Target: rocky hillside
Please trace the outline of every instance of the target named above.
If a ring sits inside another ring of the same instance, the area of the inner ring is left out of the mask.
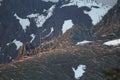
[[[27,42],[29,43],[25,43],[23,46],[22,45],[18,51],[18,55],[17,55],[16,59],[18,59],[23,56],[27,56],[28,54],[28,56],[32,55],[37,54],[40,52],[52,50],[58,48],[56,49],[60,48],[64,49],[66,47],[73,46],[79,42],[81,41],[88,40],[93,40],[93,38],[90,32],[90,29],[89,29],[84,26],[79,24],[80,25],[75,25],[70,29],[65,32],[64,35],[61,36],[56,39],[53,39],[53,40],[42,43],[41,45],[35,48],[30,44],[32,43]]]
[[[116,61],[118,57],[115,55],[120,53],[120,46],[115,47],[111,47],[100,44],[103,42],[98,42],[100,41],[92,43],[76,46],[70,46],[66,48],[62,49],[59,48],[59,49],[50,50],[46,52],[40,52],[38,55],[30,57],[24,58],[23,58],[17,62],[14,62],[10,64],[0,66],[0,80],[11,80],[9,79],[16,80],[34,80],[32,79],[36,80],[40,79],[41,80],[76,80],[74,72],[72,68],[73,68],[76,70],[79,65],[85,65],[85,72],[81,78],[80,76],[80,80],[104,80],[104,77],[100,71],[105,69],[109,69],[114,67],[119,66]],[[79,80],[78,78],[77,80]],[[78,77],[79,79],[79,76]]]

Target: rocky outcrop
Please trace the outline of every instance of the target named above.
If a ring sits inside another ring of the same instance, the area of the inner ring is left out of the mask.
[[[33,51],[34,47],[28,42],[26,43],[19,48],[18,53],[18,54],[15,60],[19,60],[21,58],[25,56],[29,56],[35,54],[34,49]]]

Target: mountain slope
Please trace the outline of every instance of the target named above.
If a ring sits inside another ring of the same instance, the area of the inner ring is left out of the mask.
[[[26,57],[28,56],[23,56],[19,61],[15,61],[9,64],[4,64],[0,66],[0,80],[29,80],[39,80],[37,79],[44,80],[106,80],[105,76],[101,73],[104,70],[108,70],[115,67],[120,67],[120,66],[117,61],[119,58],[120,57],[116,56],[120,54],[120,44],[119,40],[112,41],[113,42],[107,40],[109,39],[103,40],[98,40],[87,43],[77,45],[75,44],[71,44],[71,40],[74,40],[75,37],[68,37],[68,35],[71,36],[71,34],[70,33],[75,30],[77,31],[75,32],[79,32],[81,31],[77,29],[82,27],[83,31],[84,30],[83,26],[77,26],[70,29],[62,36],[56,39],[49,42],[44,43],[35,49],[36,52],[37,50],[37,55]],[[79,75],[76,79],[76,73],[79,66],[85,66],[83,67],[82,68],[82,76]],[[110,9],[112,10],[118,8],[117,6],[116,8]],[[26,46],[23,46],[23,50],[25,47]],[[120,3],[118,2],[116,5],[117,5]],[[108,13],[106,16],[107,16],[110,14]],[[112,14],[115,15],[116,13]],[[29,45],[29,42],[28,44],[25,45]],[[110,18],[109,16],[108,19]],[[70,41],[68,40],[71,39]],[[118,45],[113,45],[116,44]],[[63,43],[62,41],[63,39]]]
[[[33,48],[38,46],[44,42],[54,39],[62,35],[63,33],[74,25],[78,24],[82,24],[86,26],[86,28],[91,29],[92,25],[95,25],[95,23],[99,22],[102,18],[112,6],[108,4],[104,4],[100,2],[96,2],[100,0],[16,0],[9,0],[11,1],[6,0],[2,0],[1,2],[0,0],[0,63],[5,63],[10,62],[16,58],[18,52],[20,47],[25,43],[27,42],[31,43],[32,47]],[[92,13],[94,13],[95,15],[95,11],[97,15],[92,16],[91,12]],[[66,24],[71,24],[69,25],[64,25]],[[98,18],[100,17],[101,19]]]
[[[1,80],[3,79],[7,80],[11,79],[20,80],[34,80],[32,79],[39,80],[37,79],[46,80],[46,79],[53,80],[75,80],[74,73],[72,69],[72,67],[76,69],[78,65],[85,65],[86,67],[85,72],[81,78],[79,79],[82,80],[103,80],[104,77],[103,76],[99,71],[106,69],[107,69],[118,66],[115,60],[117,60],[116,54],[119,54],[119,46],[117,47],[110,47],[104,46],[99,43],[93,43],[89,44],[76,46],[71,47],[62,49],[54,49],[56,50],[40,53],[36,56],[30,57],[28,57],[26,61],[24,58],[17,62],[6,65],[1,66],[0,69],[0,78]]]

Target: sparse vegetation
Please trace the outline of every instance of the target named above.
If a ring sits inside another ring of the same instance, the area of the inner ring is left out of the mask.
[[[103,70],[102,72],[104,75],[106,80],[120,80],[120,66],[116,66],[118,67],[112,68],[109,70]],[[118,65],[120,65],[120,54],[116,55],[119,59],[117,62],[118,62]]]

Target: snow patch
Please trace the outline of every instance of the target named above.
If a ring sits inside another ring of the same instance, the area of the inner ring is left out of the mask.
[[[50,32],[51,34],[54,30],[53,26],[52,28],[51,26],[51,32]]]
[[[111,46],[116,46],[120,45],[120,39],[115,39],[117,40],[113,40],[105,42],[104,45]]]
[[[93,41],[84,40],[80,42],[77,42],[76,46],[77,45],[90,43]]]
[[[5,44],[8,46],[12,44],[14,42],[10,42],[10,43]]]
[[[60,1],[58,0],[41,0],[47,2],[51,2],[56,3]]]
[[[96,0],[98,4],[99,3],[108,4],[108,5],[113,6],[117,3],[118,0]]]
[[[29,15],[27,15],[28,18],[32,18],[37,17],[39,16],[38,12],[37,14],[33,14],[33,13]]]
[[[20,25],[21,25],[23,30],[24,30],[25,33],[28,26],[30,26],[30,22],[29,19],[24,19],[20,18],[15,12],[14,16],[17,17],[15,18],[19,20]]]
[[[50,36],[54,30],[53,26],[52,28],[51,26],[51,32],[41,39],[44,39]]]
[[[6,45],[8,46],[12,43],[8,43]]]
[[[95,8],[93,7],[92,6],[91,11],[84,11],[84,13],[89,15],[91,17],[93,25],[95,25],[102,20],[103,17],[108,11],[111,7],[109,6],[110,7],[106,6],[101,5],[103,4],[98,4],[99,8]]]
[[[27,15],[29,16],[26,17],[30,18],[34,18],[34,19],[36,23],[36,25],[38,28],[43,26],[43,25],[46,21],[48,19],[53,15],[53,10],[54,12],[55,5],[51,6],[47,11],[46,10],[47,16],[46,16],[43,14],[40,15],[39,13]]]
[[[81,7],[85,6],[90,8],[90,7],[94,5],[95,6],[97,6],[96,2],[93,0],[69,0],[71,1],[67,4],[61,6],[61,8],[64,7],[69,6],[73,6],[74,5],[78,7],[78,8]]]
[[[43,8],[43,12],[46,12],[48,10],[44,9]]]
[[[11,43],[14,43],[16,45],[17,49],[17,50],[24,44],[22,42],[18,41],[16,39]]]
[[[78,69],[76,69],[72,67],[73,72],[74,70],[74,75],[77,80],[81,78],[79,77],[82,77],[85,72],[86,66],[84,65],[80,65],[76,68]]]
[[[8,56],[9,60],[11,60],[13,58],[10,56]]]
[[[106,4],[101,3],[97,3],[97,1],[95,0],[70,0],[70,3],[66,4],[61,6],[61,8],[66,6],[70,6],[74,5],[78,7],[78,8],[81,7],[85,6],[91,8],[91,11],[86,12],[88,11],[84,11],[84,13],[89,15],[91,17],[93,25],[97,24],[101,19],[102,21],[102,17],[107,13],[110,8],[111,8],[113,7]],[[94,8],[91,6],[96,6],[99,8]]]
[[[63,26],[62,25],[62,30],[63,34],[74,25],[72,21],[73,20],[65,20]]]
[[[32,38],[30,42],[32,43],[35,38],[35,34],[32,34],[30,35]]]

